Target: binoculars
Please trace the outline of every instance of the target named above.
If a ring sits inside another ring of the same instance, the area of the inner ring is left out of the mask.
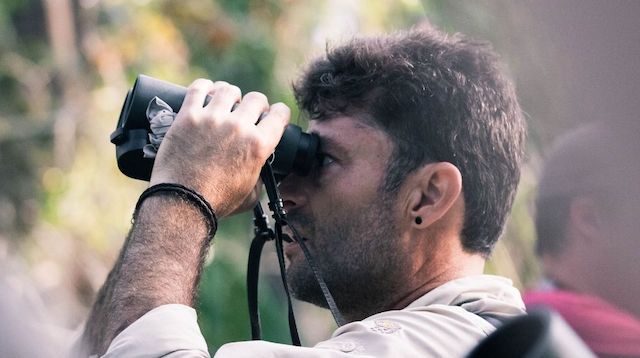
[[[182,105],[187,89],[185,87],[144,75],[138,75],[133,87],[128,91],[122,107],[116,129],[111,135],[110,140],[116,147],[116,154],[118,166],[122,173],[132,178],[149,181],[155,159],[144,156],[143,149],[150,141],[150,123],[146,113],[149,103],[156,97],[165,102],[177,113]],[[281,179],[291,173],[303,176],[308,174],[316,161],[319,142],[317,135],[306,133],[297,125],[289,124],[286,128],[280,140],[270,161],[276,179]],[[211,99],[207,98],[206,103]]]

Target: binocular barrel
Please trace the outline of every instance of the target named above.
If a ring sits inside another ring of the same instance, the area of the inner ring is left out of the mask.
[[[111,135],[111,142],[116,145],[116,154],[118,166],[121,172],[132,178],[149,181],[155,159],[144,157],[143,148],[150,143],[149,135],[151,132],[149,120],[146,114],[146,110],[150,102],[157,97],[169,105],[174,112],[178,112],[186,94],[186,88],[175,84],[144,75],[138,75],[134,85],[128,92],[122,107],[116,130]],[[317,135],[306,133],[298,126],[289,123],[275,151],[271,164],[275,175],[280,179],[291,173],[303,176],[308,174],[313,166],[316,159],[319,141]],[[211,163],[202,163],[202,165],[211,165]],[[203,105],[210,100],[209,96]]]

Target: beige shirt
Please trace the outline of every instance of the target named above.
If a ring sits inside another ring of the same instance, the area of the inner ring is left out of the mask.
[[[262,341],[237,342],[224,345],[215,353],[215,358],[240,357],[302,357],[323,358],[356,357],[463,357],[480,341],[506,320],[525,313],[524,306],[520,294],[508,279],[489,275],[480,275],[453,280],[434,289],[401,310],[388,311],[377,314],[360,321],[350,323],[338,328],[330,338],[311,347],[299,347]],[[113,340],[105,357],[210,357],[206,343],[199,329],[195,310],[186,306],[173,304],[160,306],[147,313],[128,327]]]

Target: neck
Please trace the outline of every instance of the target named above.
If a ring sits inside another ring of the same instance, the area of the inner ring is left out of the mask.
[[[441,270],[428,274],[424,272],[415,276],[416,284],[412,285],[412,289],[408,291],[394,302],[390,309],[397,310],[405,308],[414,301],[432,290],[450,281],[460,278],[482,274],[484,271],[485,260],[480,254],[469,254],[463,253],[461,259],[451,263]]]
[[[551,279],[559,289],[596,296],[606,301],[616,307],[631,313],[636,317],[640,317],[640,309],[637,304],[637,299],[640,288],[636,283],[636,275],[625,270],[608,270],[612,265],[592,263],[596,260],[587,260],[581,257],[579,261],[572,258],[579,255],[566,255],[557,257],[543,256],[543,265],[545,269],[545,275]],[[589,262],[592,267],[584,263]]]

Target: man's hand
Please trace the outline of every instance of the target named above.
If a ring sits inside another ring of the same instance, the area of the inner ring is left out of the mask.
[[[289,120],[290,110],[286,105],[279,103],[270,106],[266,97],[259,92],[251,92],[242,97],[240,89],[225,82],[213,82],[209,80],[200,79],[193,82],[189,87],[184,101],[175,121],[165,137],[159,149],[150,181],[151,185],[162,183],[177,183],[191,188],[202,194],[214,208],[218,217],[223,217],[240,210],[247,208],[256,201],[258,192],[255,188],[258,181],[261,168],[278,143]],[[211,101],[203,107],[207,94],[212,97]],[[258,118],[266,112],[264,118],[257,124]]]

